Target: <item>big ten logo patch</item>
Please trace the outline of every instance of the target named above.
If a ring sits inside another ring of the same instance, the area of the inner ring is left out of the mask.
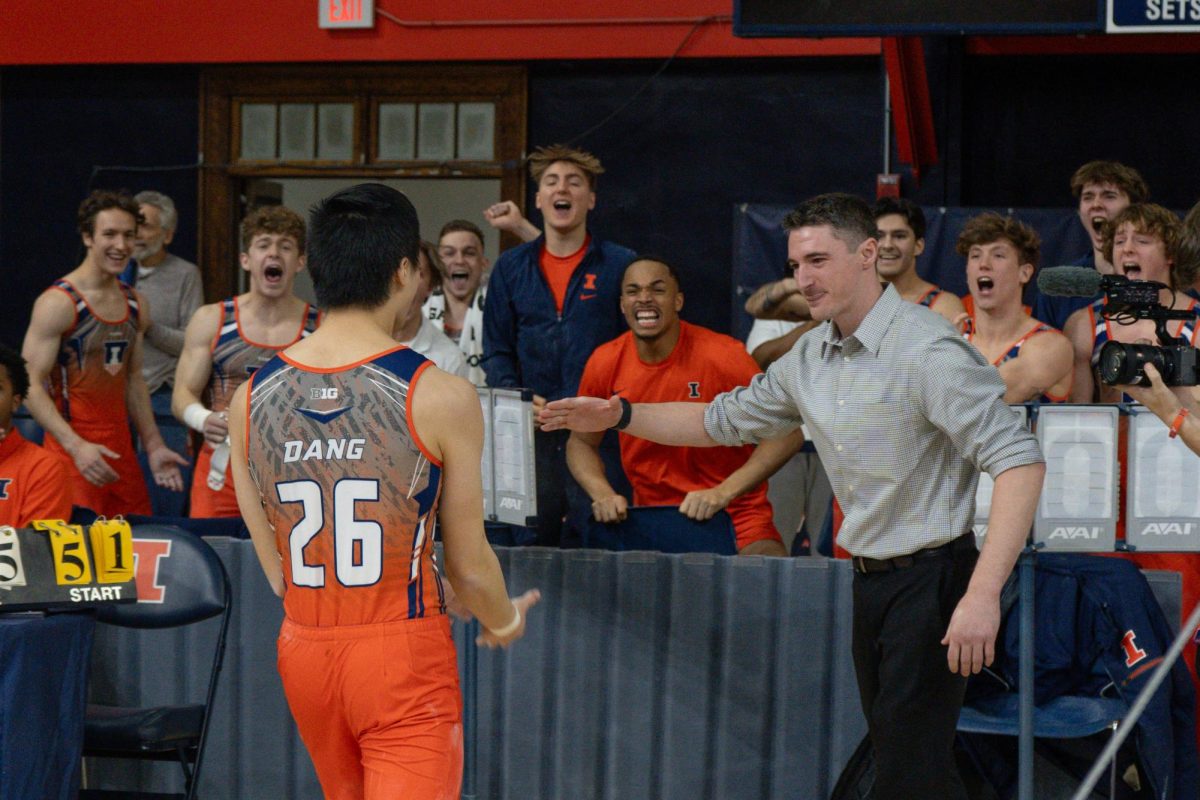
[[[137,589],[138,602],[163,603],[165,598],[165,587],[161,582],[160,572],[162,559],[170,557],[171,541],[164,539],[151,539],[135,538],[132,543],[134,562],[134,577]]]
[[[124,364],[125,357],[129,344],[128,340],[109,340],[104,342],[104,369],[110,374],[115,375],[120,372]]]
[[[338,397],[338,387],[314,387],[310,389],[310,399],[317,400],[336,400]]]

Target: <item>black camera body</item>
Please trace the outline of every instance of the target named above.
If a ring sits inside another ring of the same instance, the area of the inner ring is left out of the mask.
[[[1187,345],[1175,345],[1159,346],[1143,344],[1132,344],[1109,341],[1101,349],[1098,366],[1101,380],[1105,385],[1130,385],[1149,386],[1150,382],[1144,371],[1144,364],[1152,363],[1161,375],[1163,383],[1168,386],[1200,386],[1200,373],[1197,369],[1197,350]]]
[[[1098,367],[1101,382],[1106,385],[1151,385],[1143,370],[1146,363],[1154,364],[1166,386],[1200,386],[1200,371],[1198,367],[1198,351],[1187,343],[1168,334],[1165,324],[1171,320],[1196,320],[1194,312],[1175,309],[1159,304],[1159,291],[1170,287],[1154,281],[1132,281],[1122,276],[1105,276],[1101,284],[1107,298],[1103,314],[1106,319],[1114,319],[1125,324],[1144,319],[1155,320],[1159,345],[1126,343],[1109,341],[1101,349]]]

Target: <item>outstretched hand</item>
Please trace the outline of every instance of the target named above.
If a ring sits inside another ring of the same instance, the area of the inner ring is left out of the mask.
[[[537,420],[544,432],[565,429],[582,432],[600,432],[612,427],[621,420],[621,407],[620,398],[615,395],[608,399],[589,397],[565,398],[547,403],[537,415]]]

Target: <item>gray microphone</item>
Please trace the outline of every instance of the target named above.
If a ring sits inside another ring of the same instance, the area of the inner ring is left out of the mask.
[[[1038,289],[1045,295],[1077,297],[1094,297],[1109,286],[1128,281],[1122,276],[1106,276],[1091,268],[1071,266],[1058,266],[1040,269],[1037,279]]]

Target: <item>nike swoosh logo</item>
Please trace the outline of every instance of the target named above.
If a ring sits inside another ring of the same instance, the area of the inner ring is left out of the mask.
[[[323,424],[329,423],[347,411],[350,410],[351,406],[347,406],[323,412],[301,407],[296,408],[300,413]]]
[[[590,300],[596,297],[596,294],[580,294],[579,299],[582,301]]]

